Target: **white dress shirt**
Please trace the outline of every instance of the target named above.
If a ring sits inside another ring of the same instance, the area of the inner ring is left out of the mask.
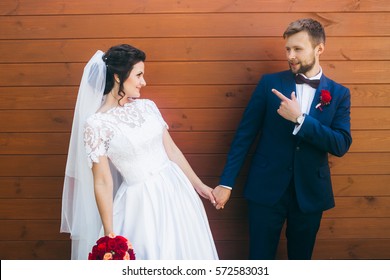
[[[315,95],[316,89],[311,87],[307,84],[296,84],[296,96],[301,109],[301,111],[304,115],[309,114],[312,103]],[[322,75],[322,68],[320,68],[320,72],[316,75],[314,77],[308,78],[304,75],[303,74],[299,74],[306,78],[311,80],[314,79],[320,79]],[[304,121],[304,118],[302,122],[300,125],[295,126],[293,133],[295,135],[297,134],[301,127]]]

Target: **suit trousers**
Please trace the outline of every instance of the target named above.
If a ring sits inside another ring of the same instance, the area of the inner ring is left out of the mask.
[[[293,179],[289,186],[279,201],[271,207],[262,205],[249,200],[249,222],[250,244],[250,259],[258,259],[268,260],[275,259],[282,229],[286,221],[286,231],[288,259],[303,260],[311,259],[323,212],[305,213],[300,210],[297,199]]]

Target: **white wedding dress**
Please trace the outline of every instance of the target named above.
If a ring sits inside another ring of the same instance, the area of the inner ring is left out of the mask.
[[[139,99],[120,107],[116,107],[104,113],[97,113],[88,118],[86,126],[84,139],[90,165],[94,162],[98,162],[100,156],[107,156],[122,176],[123,182],[115,194],[113,210],[114,220],[113,225],[115,234],[125,236],[132,243],[137,259],[172,260],[218,259],[217,254],[204,207],[201,200],[191,184],[180,168],[173,162],[169,160],[163,145],[163,131],[167,126],[155,104],[151,100]]]

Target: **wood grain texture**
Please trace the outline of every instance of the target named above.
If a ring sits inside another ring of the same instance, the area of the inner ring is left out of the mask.
[[[0,241],[0,248],[3,248],[0,251],[0,258],[3,260],[69,260],[71,253],[71,245],[70,241],[62,240],[40,240],[26,241]]]
[[[355,238],[357,239],[333,240],[334,239],[326,240],[320,240],[316,243],[313,255],[313,259],[324,260],[341,260],[345,259],[354,260],[371,260],[380,259],[385,260],[390,259],[390,239],[365,239]],[[286,248],[286,241],[281,241],[278,253],[278,259],[287,259]]]
[[[321,225],[317,238],[318,240],[337,239],[361,238],[370,239],[383,239],[388,238],[390,229],[390,217],[378,218],[358,218],[324,218]],[[0,240],[17,241],[24,241],[40,239],[45,240],[68,240],[67,234],[59,233],[60,220],[38,220],[1,220],[0,224],[3,228],[7,228],[7,232],[0,233]],[[249,239],[249,235],[247,225],[247,219],[245,217],[238,220],[228,219],[220,219],[216,220],[210,219],[211,228],[213,233],[213,237],[217,240],[226,241],[244,241]],[[283,233],[281,233],[281,240],[287,239]],[[382,231],[378,232],[377,228],[382,228]]]
[[[120,14],[135,13],[139,14],[156,13],[207,13],[266,12],[301,12],[306,11],[310,12],[314,11],[321,12],[366,12],[373,11],[377,12],[390,11],[387,0],[367,1],[337,0],[324,0],[319,3],[314,1],[310,2],[303,0],[279,0],[275,1],[259,0],[237,0],[233,2],[229,0],[216,0],[212,1],[204,0],[193,1],[189,0],[180,1],[172,0],[149,0],[146,2],[141,0],[125,1],[118,1],[109,4],[109,10],[107,7],[107,2],[102,0],[39,0],[39,6],[36,0],[25,0],[21,1],[13,0],[3,0],[0,5],[0,14],[5,15],[46,15],[69,14]]]
[[[221,14],[217,13],[181,14],[141,14],[111,15],[76,15],[68,16],[64,15],[42,16],[1,16],[0,21],[1,30],[0,39],[46,39],[71,38],[75,39],[90,38],[104,38],[104,34],[109,34],[111,38],[146,37],[187,37],[190,29],[191,37],[226,37],[281,36],[289,23],[299,18],[311,17],[321,22],[325,28],[328,36],[379,36],[389,36],[390,25],[385,12],[369,13],[315,13],[227,13]],[[111,26],[137,26],[137,28],[111,28]],[[139,21],[145,23],[140,25]]]
[[[244,108],[247,104],[256,85],[239,85],[164,85],[158,86],[148,85],[142,92],[142,98],[148,98],[154,101],[160,109],[187,108]],[[45,86],[23,87],[14,86],[16,87],[0,87],[0,109],[4,110],[15,109],[61,109],[59,110],[67,109],[73,111],[75,104],[78,90],[78,86]],[[351,95],[352,111],[356,107],[386,107],[385,104],[390,104],[390,84],[382,84],[378,85],[374,84],[344,84],[351,90]]]
[[[20,176],[24,177],[35,176],[63,176],[65,169],[66,155],[0,155],[0,176]],[[343,158],[331,157],[330,160],[331,172],[335,175],[350,175],[348,174],[359,175],[367,174],[376,175],[388,175],[390,168],[390,158],[389,153],[347,153]],[[217,154],[213,155],[207,154],[187,154],[186,157],[199,176],[210,177],[220,176],[227,156],[223,154]],[[249,156],[243,168],[242,174],[248,173],[248,167],[250,160]]]
[[[12,155],[34,154],[63,155],[67,154],[70,135],[68,132],[52,133],[45,132],[41,133],[20,133],[16,132],[14,133],[0,133],[0,155]],[[227,154],[231,146],[234,135],[234,131],[187,132],[183,131],[176,131],[172,130],[170,134],[175,142],[184,154]],[[387,130],[357,130],[352,132],[354,141],[349,152],[390,152],[390,132]]]
[[[147,55],[147,61],[236,61],[251,60],[266,61],[285,60],[284,39],[280,37],[255,37],[239,38],[235,37],[221,38],[194,38],[190,37],[182,38],[131,38],[109,39],[81,39],[77,40],[65,39],[29,40],[28,45],[25,44],[25,40],[3,40],[0,46],[0,53],[9,53],[10,55],[0,57],[0,63],[40,63],[44,62],[51,63],[55,62],[59,63],[74,62],[85,63],[96,49],[107,50],[110,46],[125,43],[133,45],[145,51]],[[333,60],[350,61],[373,60],[390,60],[390,37],[369,37],[333,37],[327,38],[325,53],[321,57],[321,61]]]
[[[286,62],[278,61],[265,61],[261,62],[249,61],[244,61],[240,62],[172,62],[168,63],[158,62],[149,62],[145,68],[145,81],[151,85],[252,85],[257,84],[261,76],[266,73],[282,71],[286,70]],[[4,86],[78,86],[80,82],[80,78],[84,64],[78,63],[47,63],[37,64],[4,64],[0,71],[0,83]],[[340,83],[345,84],[351,83],[356,84],[388,84],[388,79],[387,72],[390,71],[390,65],[385,61],[377,61],[374,63],[370,61],[327,61],[322,64],[323,71],[329,78],[333,79]]]
[[[233,131],[237,128],[242,116],[244,109],[240,108],[228,109],[185,109],[161,109],[161,113],[169,126],[170,131],[184,131],[188,132],[201,131]],[[73,111],[67,110],[18,110],[18,118],[15,119],[15,111],[11,110],[0,110],[0,117],[3,121],[0,126],[1,132],[50,132],[54,133],[65,132],[70,132],[73,118]],[[390,128],[390,111],[386,108],[379,107],[375,108],[356,108],[351,111],[351,120],[352,129],[357,130],[386,130]]]
[[[376,239],[372,240],[364,239],[349,239],[345,240],[319,240],[316,244],[312,259],[322,260],[343,259],[361,259],[365,260],[386,259],[390,259],[390,239]],[[40,240],[38,241],[0,241],[0,247],[4,249],[0,251],[0,258],[3,260],[64,260],[70,259],[70,241],[46,241]],[[217,241],[216,244],[221,259],[234,260],[244,260],[248,258],[248,241]],[[277,259],[286,259],[286,242],[282,239],[278,252]]]
[[[0,198],[28,199],[33,198],[45,199],[48,198],[54,198],[61,199],[62,195],[63,176],[53,177],[39,177],[0,177]],[[378,197],[383,197],[390,196],[390,190],[389,185],[390,179],[390,175],[377,175],[373,176],[365,174],[361,175],[332,175],[334,195],[338,197],[361,197],[365,196]],[[242,193],[245,183],[246,177],[242,176],[237,179],[237,183],[232,194],[232,198],[242,198]],[[202,176],[201,179],[208,185],[212,187],[217,186],[219,181],[219,177],[206,177]],[[229,218],[229,214],[225,213],[230,211],[230,208],[225,208],[226,211],[220,212],[219,217]],[[206,207],[210,207],[206,202]]]

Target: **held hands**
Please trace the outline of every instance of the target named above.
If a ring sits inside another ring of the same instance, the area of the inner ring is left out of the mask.
[[[210,201],[214,206],[215,202],[215,198],[212,192],[214,190],[203,183],[202,185],[195,187],[195,189],[199,195],[206,199],[210,200]]]
[[[230,197],[231,193],[231,190],[227,188],[221,186],[217,186],[213,191],[213,194],[215,198],[215,204],[213,204],[217,210],[222,209],[223,209],[225,205],[228,201]]]
[[[300,115],[302,115],[301,111],[300,106],[296,97],[295,92],[291,92],[291,99],[290,99],[282,94],[282,93],[275,89],[272,89],[272,91],[281,101],[279,108],[277,111],[279,115],[286,119],[292,122],[296,123],[297,119]]]

